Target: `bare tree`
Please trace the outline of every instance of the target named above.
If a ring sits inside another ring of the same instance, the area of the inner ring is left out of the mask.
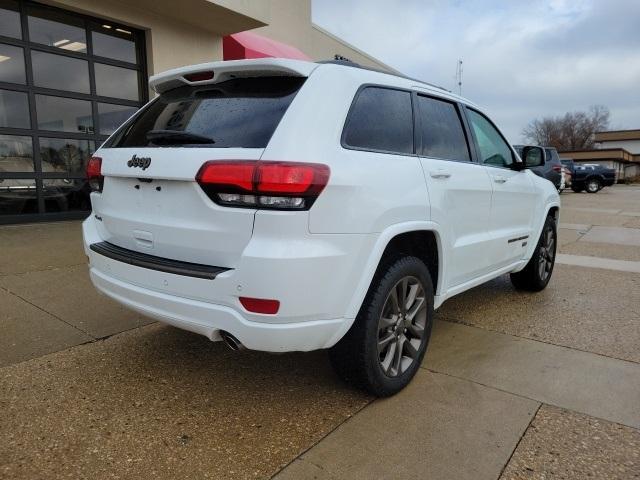
[[[537,145],[552,146],[560,150],[581,150],[593,148],[595,132],[606,130],[609,125],[610,112],[606,106],[594,105],[586,112],[568,112],[564,116],[548,117],[533,120],[523,129],[522,134],[526,141]]]

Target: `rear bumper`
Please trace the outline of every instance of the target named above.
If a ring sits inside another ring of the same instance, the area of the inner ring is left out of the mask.
[[[352,286],[357,284],[363,268],[362,262],[371,249],[368,244],[375,238],[364,235],[311,235],[295,241],[284,242],[278,221],[279,215],[267,219],[242,252],[240,259],[233,267],[208,278],[185,274],[184,269],[193,270],[193,264],[177,265],[173,260],[167,268],[162,258],[143,255],[132,259],[131,255],[122,260],[97,252],[95,246],[105,241],[98,232],[95,219],[91,215],[83,224],[84,248],[89,259],[91,279],[98,290],[122,304],[143,314],[169,324],[204,335],[214,341],[221,339],[220,331],[224,330],[235,336],[249,349],[277,352],[314,350],[333,346],[351,326],[354,317],[346,314],[354,294]],[[280,309],[275,316],[248,312],[239,301],[240,296],[280,300]]]
[[[323,320],[278,324],[254,322],[246,319],[237,311],[230,307],[173,296],[136,286],[114,278],[92,267],[90,271],[91,280],[98,290],[122,304],[142,314],[167,324],[203,335],[214,341],[221,340],[220,331],[224,330],[235,336],[249,349],[273,352],[298,351],[308,351],[330,347],[338,340],[343,331],[344,319]]]

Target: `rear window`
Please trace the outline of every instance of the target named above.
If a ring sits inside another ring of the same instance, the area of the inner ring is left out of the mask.
[[[410,154],[414,152],[413,137],[413,118],[411,100],[411,93],[404,91],[379,87],[367,87],[361,90],[351,108],[343,134],[343,145],[357,149],[405,154]]]
[[[185,86],[164,93],[140,112],[104,146],[109,147],[164,147],[169,146],[192,147],[204,146],[212,148],[265,148],[287,109],[304,82],[305,78],[280,76],[234,79],[216,84],[197,87]]]

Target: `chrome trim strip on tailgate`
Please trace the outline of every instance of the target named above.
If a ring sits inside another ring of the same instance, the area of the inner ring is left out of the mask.
[[[135,266],[173,274],[213,280],[220,273],[230,270],[229,268],[217,267],[163,258],[126,249],[107,242],[98,242],[90,245],[90,249],[95,252],[108,258]]]

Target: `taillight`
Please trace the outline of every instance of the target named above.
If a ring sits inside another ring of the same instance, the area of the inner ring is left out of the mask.
[[[104,179],[101,173],[102,158],[98,157],[91,157],[87,163],[86,172],[86,176],[90,187],[92,191],[101,192],[103,187]]]
[[[289,210],[308,210],[328,183],[330,172],[328,165],[293,162],[261,161],[208,161],[200,169],[195,179],[211,199],[221,205],[241,207]]]
[[[557,165],[553,165],[552,168],[555,172],[560,172],[562,171],[562,167]]]

